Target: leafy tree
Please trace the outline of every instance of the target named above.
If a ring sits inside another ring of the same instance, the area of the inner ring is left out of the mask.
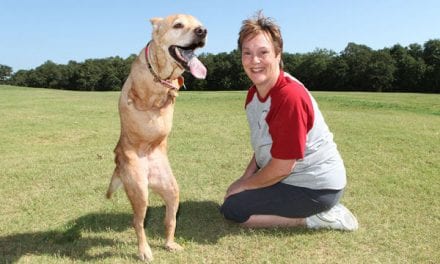
[[[209,85],[210,90],[232,90],[232,83],[230,77],[230,68],[232,68],[230,55],[224,52],[216,55],[217,56],[212,56],[212,63],[210,66],[210,73],[207,77],[207,81]]]
[[[364,45],[360,45],[353,43],[349,43],[341,54],[341,56],[345,61],[348,67],[347,76],[346,74],[347,84],[347,89],[353,91],[358,90],[363,91],[367,91],[371,89],[369,85],[368,80],[366,76],[366,71],[372,55],[372,49]]]
[[[4,65],[0,64],[0,84],[5,83],[9,80],[12,74],[12,68],[6,65]]]
[[[27,80],[28,71],[26,70],[20,70],[15,73],[14,73],[10,79],[10,83],[14,85],[21,86],[25,86],[25,87],[29,86]]]
[[[39,72],[36,71],[36,69],[32,69],[28,71],[26,80],[27,84],[27,86],[32,87],[37,87],[44,88],[45,82],[45,76],[40,75]]]
[[[390,53],[394,60],[396,65],[395,80],[393,84],[393,91],[406,92],[413,92],[417,91],[422,84],[422,79],[426,69],[426,65],[421,57],[422,52],[420,51],[418,47],[412,44],[407,48],[397,44],[390,49]]]
[[[440,39],[435,40],[431,40],[427,41],[424,45],[423,55],[422,55],[425,62],[427,66],[424,78],[425,88],[427,92],[436,92],[436,93],[440,92]]]
[[[232,90],[244,90],[248,89],[251,85],[251,81],[250,80],[247,76],[243,68],[242,69],[241,57],[241,53],[237,48],[230,53],[231,63],[231,67],[229,70],[232,79],[234,83],[232,88],[234,89]]]
[[[296,71],[297,78],[301,80],[309,90],[322,90],[322,87],[325,82],[325,78],[326,72],[332,60],[336,54],[332,51],[323,49],[317,49],[310,53],[305,54],[302,59],[300,64],[297,66]]]
[[[365,71],[366,80],[368,81],[368,86],[371,91],[381,92],[384,91],[391,91],[392,86],[394,79],[394,73],[396,69],[393,63],[393,59],[387,50],[379,50],[381,51],[376,51],[371,54],[369,62]]]
[[[341,56],[337,56],[332,59],[329,64],[326,71],[323,73],[323,77],[322,90],[331,91],[342,91],[347,90],[348,85],[347,74],[348,76],[349,67],[347,63]]]
[[[61,67],[49,60],[44,63],[36,68],[34,73],[37,77],[35,78],[35,82],[34,86],[36,87],[49,88],[60,88],[60,84],[63,76],[61,71]]]
[[[115,91],[119,90],[122,85],[122,81],[118,78],[116,73],[114,69],[113,69],[107,72],[103,72],[100,79],[95,88],[96,91]]]
[[[410,44],[407,49],[408,50],[408,54],[412,56],[413,58],[417,59],[421,59],[423,55],[423,48],[420,44],[414,43],[412,44]]]
[[[303,58],[304,56],[298,53],[292,54],[284,52],[282,55],[282,59],[284,64],[284,71],[285,71],[296,77],[297,75],[297,70],[299,65],[303,62]]]

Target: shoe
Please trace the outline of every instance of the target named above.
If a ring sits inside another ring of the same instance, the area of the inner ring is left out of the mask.
[[[314,229],[319,229],[324,228],[341,230],[346,231],[354,231],[358,229],[358,222],[355,216],[345,207],[341,204],[338,204],[331,208],[330,210],[316,214],[306,218],[306,222],[307,228]]]

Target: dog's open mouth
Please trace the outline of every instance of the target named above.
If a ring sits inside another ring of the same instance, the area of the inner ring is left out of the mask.
[[[207,71],[206,67],[200,61],[194,53],[194,49],[198,47],[197,45],[192,45],[188,47],[184,47],[173,45],[169,47],[169,52],[174,59],[186,70],[191,72],[194,77],[200,79],[205,79]]]

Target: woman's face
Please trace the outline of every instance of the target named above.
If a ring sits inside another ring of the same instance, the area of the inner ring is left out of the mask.
[[[274,46],[266,34],[260,33],[254,37],[245,39],[242,45],[242,65],[247,75],[256,86],[260,93],[263,92],[262,96],[266,95],[270,88],[274,86],[278,78],[280,71],[280,65],[281,54],[275,55]]]

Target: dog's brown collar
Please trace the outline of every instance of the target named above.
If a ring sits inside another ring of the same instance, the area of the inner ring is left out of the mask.
[[[148,53],[149,49],[149,43],[148,43],[145,48],[145,57],[147,64],[148,68],[150,72],[153,76],[154,81],[160,83],[165,86],[174,90],[179,90],[180,87],[178,87],[172,83],[172,81],[168,79],[166,80],[161,79],[158,75],[153,69],[149,61]],[[180,86],[184,85],[183,81],[183,77],[179,77],[178,80],[179,86]]]

